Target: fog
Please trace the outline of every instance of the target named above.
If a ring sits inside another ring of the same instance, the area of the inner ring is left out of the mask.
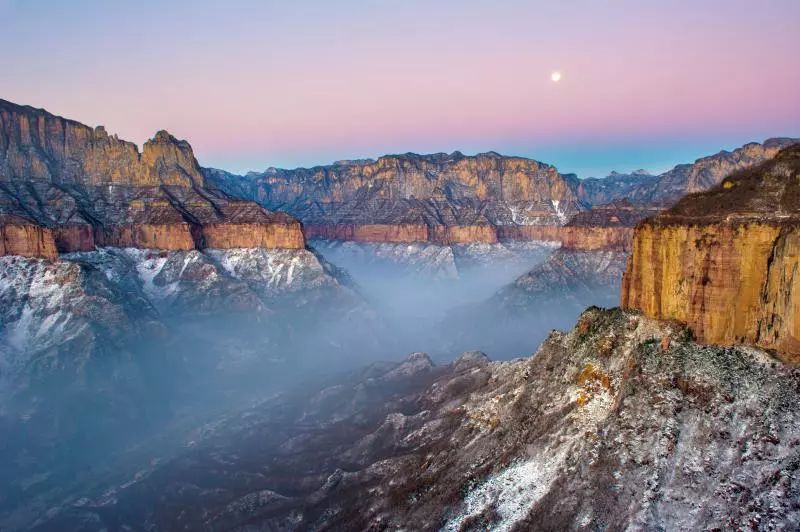
[[[562,306],[558,300],[542,300],[547,307],[545,311],[534,301],[522,308],[505,303],[496,293],[548,258],[554,252],[555,246],[541,243],[515,243],[488,245],[449,246],[345,243],[313,240],[310,244],[328,260],[347,271],[369,304],[376,312],[384,329],[381,343],[397,355],[423,350],[438,362],[447,362],[467,350],[483,350],[493,359],[500,360],[532,354],[549,330],[556,327],[571,326],[580,311],[568,300]]]
[[[377,361],[396,361],[415,351],[425,351],[438,363],[447,363],[466,350],[484,350],[494,361],[532,354],[550,329],[571,327],[579,312],[589,303],[608,304],[616,299],[614,286],[594,301],[547,297],[521,304],[497,293],[549,257],[555,247],[540,244],[452,246],[361,244],[311,241],[314,251],[327,262],[344,287],[338,292],[314,291],[312,296],[289,294],[271,301],[269,312],[197,315],[189,308],[161,314],[167,335],[120,338],[116,332],[97,328],[91,342],[65,342],[53,356],[84,361],[80,368],[52,368],[41,377],[28,375],[15,381],[3,366],[0,395],[0,484],[0,529],[25,528],[53,505],[70,504],[78,494],[91,493],[125,481],[146,466],[187,452],[196,436],[227,415],[287,391],[311,393],[361,367]]]

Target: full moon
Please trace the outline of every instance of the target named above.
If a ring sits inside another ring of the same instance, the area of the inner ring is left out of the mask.
[[[554,71],[551,75],[551,80],[554,82],[558,82],[560,81],[562,76],[560,72],[558,71]]]

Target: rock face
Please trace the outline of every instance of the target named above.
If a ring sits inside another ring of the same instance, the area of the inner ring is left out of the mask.
[[[152,186],[169,185],[189,187],[194,185],[203,186],[203,177],[188,142],[177,140],[165,131],[159,131],[154,138],[145,143],[141,154],[134,144],[109,135],[102,126],[93,129],[77,122],[52,115],[45,111],[0,100],[0,162],[0,179],[7,181],[43,180],[54,183],[92,186],[112,184],[139,186]]]
[[[232,194],[253,199],[268,208],[287,212],[304,222],[308,237],[330,238],[368,242],[431,242],[440,244],[493,243],[498,241],[498,227],[509,225],[560,225],[585,207],[578,200],[575,192],[577,180],[573,175],[560,175],[554,167],[530,159],[502,156],[493,152],[469,156],[456,152],[450,154],[419,155],[415,154],[390,155],[374,160],[344,161],[330,166],[291,170],[269,169],[265,172],[238,176],[217,170],[205,169],[207,180]]]
[[[20,219],[18,223],[11,222],[0,225],[0,256],[15,255],[26,257],[40,257],[52,260],[58,256],[53,233],[50,229],[28,223]]]
[[[502,240],[544,240],[558,242],[569,248],[590,250],[627,248],[633,233],[624,227],[631,227],[651,209],[667,207],[688,192],[703,190],[717,183],[729,172],[756,164],[774,156],[780,148],[791,143],[792,139],[770,139],[763,144],[751,143],[731,152],[723,152],[674,169],[656,177],[641,170],[627,175],[615,174],[603,179],[578,179],[572,174],[560,174],[551,166],[530,159],[503,156],[492,152],[467,157],[460,153],[424,155],[410,154],[385,156],[375,160],[342,161],[329,166],[288,170],[271,168],[264,172],[238,176],[220,170],[202,169],[207,181],[235,196],[253,199],[268,208],[289,213],[304,222],[307,237],[370,242],[429,242],[441,244],[492,243]],[[584,229],[561,229],[566,224]]]
[[[797,272],[800,265],[800,145],[782,150],[773,160],[748,170],[732,174],[714,189],[704,193],[690,195],[666,212],[641,224],[636,230],[631,257],[623,282],[622,306],[639,309],[652,317],[677,319],[688,323],[700,341],[721,344],[748,343],[778,350],[787,359],[800,360],[800,287]]]
[[[101,126],[95,129],[50,114],[45,111],[16,105],[0,99],[0,226],[3,236],[0,253],[54,258],[56,252],[65,253],[91,250],[97,247],[129,247],[174,250],[257,247],[301,249],[305,246],[300,223],[285,214],[269,212],[252,202],[236,200],[219,191],[205,187],[204,177],[188,143],[161,131],[145,144],[140,154],[134,144],[109,136]]]
[[[578,209],[573,189],[575,176],[562,176],[552,166],[521,157],[505,157],[493,152],[469,156],[455,152],[451,154],[418,155],[411,153],[400,155],[388,155],[375,160],[343,161],[330,166],[284,170],[272,168],[261,174],[252,173],[243,178],[213,175],[217,179],[235,179],[231,186],[244,187],[261,202],[267,204],[290,204],[296,202],[340,203],[368,196],[373,199],[402,200],[416,199],[463,200],[552,203],[561,202],[565,212]],[[557,207],[551,207],[551,213],[556,214]]]
[[[306,397],[284,395],[191,434],[191,443],[174,458],[157,461],[111,489],[100,488],[96,493],[72,493],[60,509],[50,510],[38,523],[40,530],[132,529],[391,530],[523,530],[646,529],[677,530],[757,528],[794,529],[800,526],[798,454],[798,375],[757,349],[704,347],[689,341],[690,334],[680,325],[653,321],[635,313],[589,309],[569,334],[553,332],[534,357],[501,363],[488,361],[481,353],[467,353],[450,365],[436,366],[421,352],[401,364],[376,365]]]

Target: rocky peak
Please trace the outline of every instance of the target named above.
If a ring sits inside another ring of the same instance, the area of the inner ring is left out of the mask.
[[[460,370],[487,365],[490,361],[489,357],[481,351],[468,351],[461,354],[453,363],[453,365],[456,370]]]
[[[155,136],[144,144],[141,158],[146,167],[150,168],[152,179],[166,185],[183,186],[204,186],[203,174],[188,142],[184,140],[179,140],[164,130],[159,130]]]
[[[145,143],[140,154],[135,144],[110,136],[102,125],[94,128],[53,115],[45,111],[0,100],[0,255],[17,255],[52,259],[59,253],[93,250],[97,247],[125,247],[172,250],[248,248],[257,247],[302,249],[305,244],[300,223],[283,213],[271,213],[253,202],[236,200],[216,190],[205,187],[205,179],[189,143],[161,130]]]
[[[92,186],[110,184],[138,186],[190,186],[203,184],[203,176],[188,143],[176,139],[164,131],[158,132],[155,137],[146,143],[141,154],[135,144],[118,139],[116,135],[110,136],[102,125],[94,128],[52,114],[44,110],[0,100],[0,180],[11,181],[43,180],[55,183],[86,185]]]
[[[423,352],[413,352],[403,362],[383,376],[382,380],[390,381],[417,375],[431,371],[434,367],[433,362],[427,354]]]

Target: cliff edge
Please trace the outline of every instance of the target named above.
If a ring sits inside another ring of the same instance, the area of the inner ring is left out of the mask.
[[[665,212],[638,225],[634,235],[631,254],[623,280],[621,302],[623,307],[642,310],[648,316],[662,319],[677,319],[687,323],[700,341],[716,344],[752,344],[778,351],[782,359],[800,362],[800,171],[800,144],[780,151],[775,158],[752,168],[733,173],[710,191],[689,195]]]

